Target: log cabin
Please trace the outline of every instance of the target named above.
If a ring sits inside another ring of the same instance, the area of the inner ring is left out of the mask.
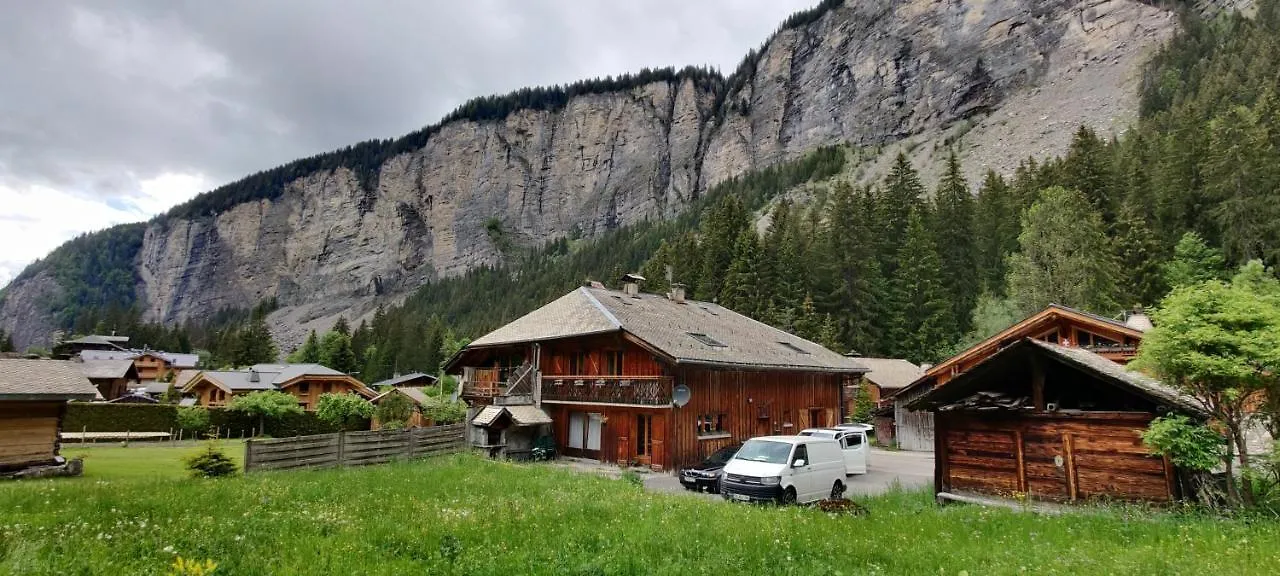
[[[95,360],[78,363],[84,375],[98,390],[102,400],[110,401],[127,395],[133,387],[138,384],[138,375],[133,363],[129,360]]]
[[[362,382],[349,375],[318,364],[257,364],[245,370],[221,371],[201,371],[191,378],[182,389],[183,394],[195,396],[197,405],[209,407],[226,406],[232,397],[262,391],[276,390],[294,395],[303,409],[310,411],[316,408],[320,395],[327,393],[353,393],[369,399],[377,395]]]
[[[611,290],[597,283],[580,288],[472,342],[447,362],[447,371],[461,374],[461,396],[472,405],[473,445],[495,449],[511,440],[512,429],[495,430],[479,417],[485,405],[529,405],[547,414],[558,454],[663,470],[693,465],[725,445],[761,435],[798,433],[802,428],[834,425],[843,419],[843,387],[868,369],[855,360],[712,303],[687,300],[678,283],[667,296],[639,292],[640,277],[628,275],[621,290]],[[532,414],[520,414],[527,421],[541,421]]]
[[[6,474],[32,467],[58,464],[59,436],[67,402],[73,400],[91,401],[98,392],[74,362],[49,360],[0,359],[0,473]]]
[[[1166,502],[1183,497],[1177,474],[1169,459],[1151,454],[1140,437],[1154,418],[1170,413],[1183,414],[1203,422],[1208,416],[1195,400],[1155,380],[1129,370],[1110,359],[1080,347],[1070,347],[1026,337],[983,359],[955,378],[910,402],[909,408],[933,413],[935,426],[935,491],[941,499],[968,492],[1001,496],[1027,495],[1035,499],[1072,502],[1090,499],[1109,499]]]
[[[932,413],[907,409],[907,405],[935,388],[941,387],[999,351],[1027,337],[1067,347],[1079,347],[1121,365],[1126,364],[1135,357],[1144,331],[1151,326],[1145,315],[1135,313],[1120,321],[1052,303],[1045,309],[1025,319],[928,369],[915,381],[891,394],[893,425],[898,446],[905,450],[930,451],[934,450],[934,426]]]

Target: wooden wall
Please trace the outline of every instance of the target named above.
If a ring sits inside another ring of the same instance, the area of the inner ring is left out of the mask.
[[[588,458],[625,465],[638,464],[653,466],[664,469],[670,467],[667,437],[669,432],[671,408],[665,407],[648,409],[602,405],[578,404],[543,404],[542,408],[553,420],[552,429],[558,452],[571,456]],[[602,415],[603,421],[601,428],[601,448],[597,453],[575,450],[568,447],[570,412],[595,413]],[[636,418],[640,413],[653,417],[653,457],[641,460],[637,458],[635,436]]]
[[[280,390],[297,397],[305,410],[314,411],[317,407],[321,395],[327,393],[341,394],[346,393],[358,393],[355,385],[345,377],[332,377],[330,378],[307,378],[288,385]],[[303,393],[302,386],[305,382],[307,390]]]
[[[57,452],[61,418],[65,407],[65,402],[0,402],[0,470],[24,468],[28,466],[51,463]]]
[[[1166,501],[1176,498],[1173,471],[1167,460],[1150,455],[1140,437],[1154,416],[1148,413],[1133,412],[1031,413],[956,413],[936,414],[936,486],[939,491],[969,491],[1005,495],[1020,492],[1042,499],[1068,501],[1102,497],[1131,500]]]
[[[542,348],[540,366],[544,379],[559,376],[599,376],[606,375],[605,353],[621,350],[623,353],[623,376],[664,376],[662,363],[650,352],[626,340],[619,333],[599,336],[581,338],[544,344]],[[570,373],[570,357],[580,352],[586,354],[585,368],[579,374]]]

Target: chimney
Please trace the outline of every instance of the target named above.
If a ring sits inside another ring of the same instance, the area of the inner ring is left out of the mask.
[[[685,304],[686,286],[681,283],[672,283],[670,286],[670,290],[668,294],[669,299],[677,303]]]
[[[1143,312],[1141,308],[1137,308],[1128,314],[1124,325],[1144,333],[1154,327],[1149,317]]]
[[[634,273],[630,273],[623,276],[622,280],[624,293],[629,296],[635,298],[639,298],[639,293],[640,283],[646,280],[644,277]]]
[[[586,285],[592,288],[597,289],[605,289],[604,284],[598,281],[593,280],[589,280]]]
[[[249,369],[248,382],[259,382],[260,378],[258,373],[255,369],[251,368]]]

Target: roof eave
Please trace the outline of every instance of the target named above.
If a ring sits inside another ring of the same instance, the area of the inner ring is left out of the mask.
[[[55,394],[25,393],[8,394],[0,393],[0,401],[61,401],[84,400],[93,400],[97,393]]]
[[[704,366],[734,368],[767,371],[812,372],[847,374],[865,374],[870,369],[862,368],[824,367],[810,366],[727,362],[701,359],[675,358],[675,364],[683,366]]]

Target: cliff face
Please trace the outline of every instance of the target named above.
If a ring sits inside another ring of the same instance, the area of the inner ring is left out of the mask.
[[[349,169],[324,170],[293,181],[278,198],[241,204],[208,218],[164,220],[149,226],[138,260],[139,292],[149,319],[178,323],[226,307],[243,308],[274,295],[283,307],[274,317],[286,347],[312,327],[326,327],[340,313],[353,318],[438,276],[459,274],[474,266],[499,262],[502,247],[534,245],[575,232],[587,235],[648,218],[671,217],[707,187],[745,171],[799,156],[817,146],[845,142],[864,147],[943,137],[959,122],[988,126],[987,139],[961,149],[985,166],[1007,171],[1025,156],[1061,153],[1079,121],[1105,129],[1132,116],[1137,62],[1174,29],[1176,19],[1169,13],[1133,0],[906,0],[894,2],[848,2],[808,24],[780,31],[718,95],[689,81],[657,82],[625,91],[579,96],[555,111],[522,110],[495,122],[456,121],[443,126],[422,148],[391,158],[380,167],[376,190],[365,191]],[[51,331],[50,316],[32,308],[35,294],[57,291],[50,278],[37,276],[12,285],[0,309],[0,326],[13,333],[20,346],[42,342]],[[1025,113],[1012,122],[1002,112],[1024,106],[1043,90],[1069,102],[1077,90],[1084,97],[1115,100],[1110,106],[1080,109],[1053,128]],[[1000,145],[1004,135],[1040,133],[1035,149]]]

